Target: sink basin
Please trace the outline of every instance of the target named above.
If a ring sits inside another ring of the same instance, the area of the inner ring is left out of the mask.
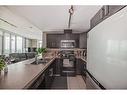
[[[38,60],[38,64],[44,64],[48,63],[51,59],[47,59],[49,58],[45,59],[40,59]],[[37,65],[36,61],[35,61],[30,64],[36,64]]]

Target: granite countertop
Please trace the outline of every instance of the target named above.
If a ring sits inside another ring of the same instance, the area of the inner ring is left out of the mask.
[[[73,51],[82,50],[87,50],[85,49],[76,48],[68,49],[56,48],[47,48],[47,50],[57,51],[62,50],[75,50]]]
[[[81,56],[76,56],[76,58],[81,59],[87,63],[87,62],[86,58],[85,58]]]
[[[48,66],[52,63],[55,58],[51,58],[51,60],[45,64],[40,64],[34,65],[36,64],[30,64],[35,61],[35,58],[31,59],[29,59],[24,61],[9,65],[8,66],[8,73],[1,72],[0,79],[0,89],[20,89],[27,88],[29,84],[30,85],[33,81],[35,81],[38,76],[43,73]]]
[[[33,63],[35,60],[35,58],[26,60],[24,61],[19,62],[14,64],[8,65],[8,73],[4,73],[3,70],[0,75],[0,89],[24,89],[24,88],[26,89],[27,88],[40,76],[48,67],[55,59],[55,58],[59,58],[59,56],[50,54],[46,54],[49,55],[44,57],[51,60],[49,61],[45,64],[40,64],[34,65],[36,64],[30,64]],[[76,56],[76,58],[79,58],[83,60],[84,62],[85,60],[85,64],[87,63],[86,59],[80,56]]]

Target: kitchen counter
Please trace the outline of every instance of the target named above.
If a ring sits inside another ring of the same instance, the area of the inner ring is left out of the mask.
[[[81,59],[87,63],[86,59],[81,57]]]
[[[86,64],[87,62],[86,58],[82,57],[83,56],[78,57],[76,56],[77,59],[80,59],[85,62],[83,63]]]
[[[4,73],[4,71],[1,72],[0,79],[0,89],[25,89],[29,88],[30,85],[45,71],[51,64],[55,59],[55,58],[59,58],[59,56],[54,56],[54,57],[47,55],[49,56],[45,58],[51,59],[50,61],[44,64],[30,64],[33,63],[35,60],[35,58],[26,60],[24,61],[19,62],[14,64],[8,65],[8,73]],[[82,60],[86,62],[84,62],[86,65],[87,61],[84,58],[80,56],[76,56],[76,58],[82,59]]]
[[[0,77],[0,89],[24,89],[30,86],[37,78],[39,76],[43,73],[46,69],[55,59],[56,58],[51,58],[51,60],[45,64],[40,64],[34,65],[36,64],[30,64],[35,61],[35,58],[31,59],[29,59],[24,61],[9,65],[8,66],[8,73],[4,73],[2,70]]]
[[[66,50],[72,50],[76,51],[80,50],[78,51],[82,50],[86,50],[86,49],[74,48],[70,49],[66,49],[62,48],[64,49],[60,48],[47,48],[47,50],[55,51]]]

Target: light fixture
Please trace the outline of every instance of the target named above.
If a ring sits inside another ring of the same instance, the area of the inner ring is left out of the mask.
[[[71,18],[74,12],[73,6],[72,4],[70,9],[69,10],[69,14],[71,15],[69,15],[68,28],[70,28],[71,20]]]
[[[75,12],[74,11],[72,4],[70,10],[69,8],[69,12],[71,15]]]

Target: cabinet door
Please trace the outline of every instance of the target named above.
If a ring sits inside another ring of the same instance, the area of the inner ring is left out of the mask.
[[[56,76],[57,72],[57,60],[56,58],[53,62],[54,66],[54,73]]]
[[[28,89],[35,89],[42,88],[40,89],[44,88],[43,85],[41,85],[44,81],[45,73],[44,73],[40,75],[32,84]]]
[[[85,73],[84,74],[86,65],[85,63],[81,58],[80,60],[81,70],[81,74],[84,75]]]
[[[102,8],[103,12],[103,16],[107,16],[109,13],[109,6],[108,5],[104,5]]]
[[[80,74],[78,75],[82,74],[83,68],[83,64],[81,59],[77,59],[76,66],[76,74]]]
[[[111,15],[115,13],[125,6],[126,5],[109,5],[109,14]]]
[[[62,67],[61,69],[62,65],[62,60],[60,58],[56,58],[58,59],[55,59],[54,63],[55,65],[55,69],[54,67],[55,71],[54,73],[57,75],[61,75],[61,71]]]
[[[76,61],[76,74],[81,74],[80,61],[78,58]]]
[[[103,13],[104,17],[103,20],[104,20],[117,12],[121,9],[125,7],[125,5],[106,5],[102,7],[103,9]]]
[[[45,72],[45,88],[48,89],[49,89],[50,85],[49,80],[50,82],[49,77],[50,79],[49,74],[49,67]]]
[[[103,9],[100,9],[96,14],[91,20],[91,28],[92,28],[98,24],[103,20]]]
[[[91,22],[91,28],[92,28],[104,20],[117,12],[124,7],[126,6],[124,5],[106,5],[102,7],[91,20],[90,24]]]
[[[62,34],[47,34],[47,47],[50,48],[59,48],[60,46],[60,42],[62,39]]]
[[[54,77],[53,76],[54,69],[53,68],[53,63],[52,65],[48,67],[45,73],[45,88],[48,89],[50,88]]]

